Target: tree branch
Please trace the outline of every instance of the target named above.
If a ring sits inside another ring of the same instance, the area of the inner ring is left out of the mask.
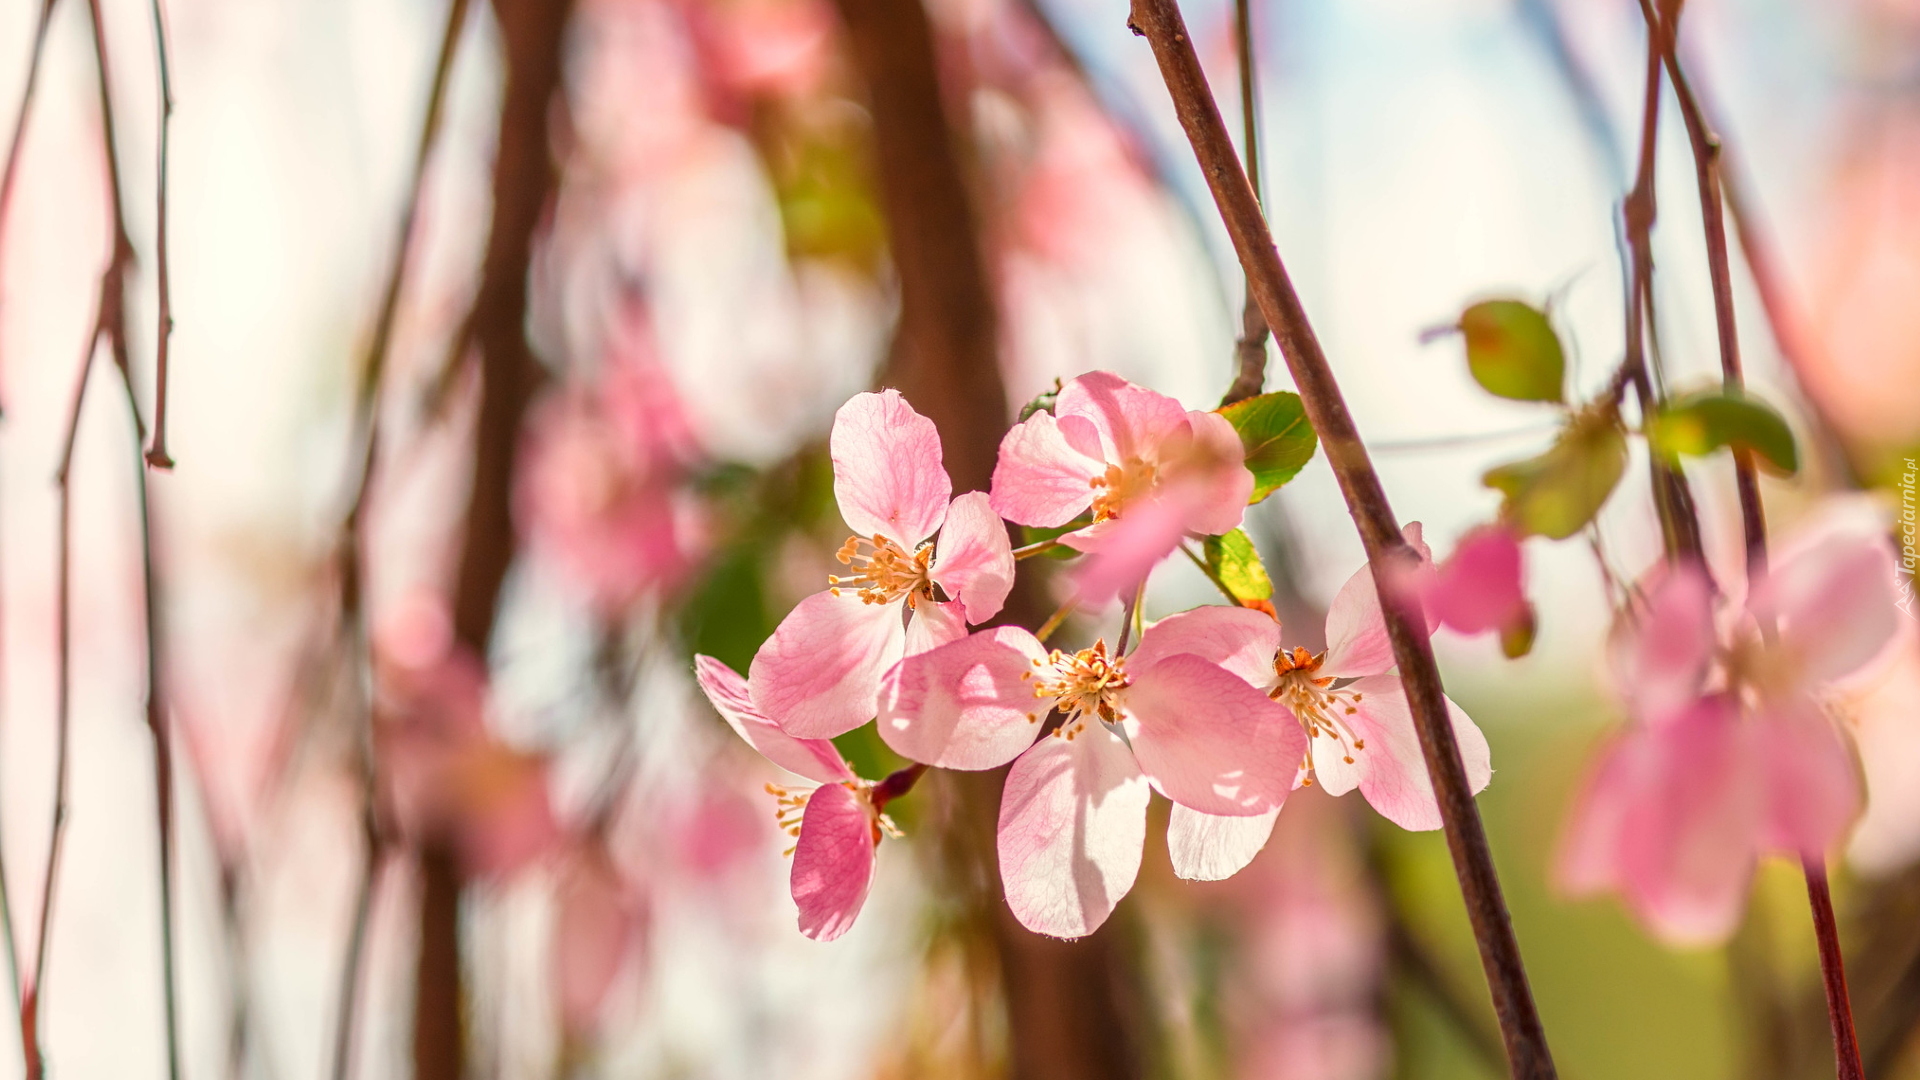
[[[1258,203],[1236,157],[1175,0],[1133,0],[1129,26],[1150,42],[1175,106],[1267,322],[1273,330],[1366,548],[1377,588],[1384,597],[1393,569],[1412,557],[1323,352],[1275,248]],[[1395,658],[1406,686],[1466,906],[1477,939],[1513,1075],[1533,1080],[1556,1075],[1485,835],[1464,770],[1428,637],[1415,605],[1382,604]]]
[[[1653,0],[1639,0],[1652,48],[1657,50],[1675,93],[1693,152],[1715,310],[1723,381],[1730,390],[1741,390],[1743,382],[1720,182],[1720,140],[1709,126],[1678,59],[1676,44],[1682,0],[1662,0],[1657,10]],[[1819,858],[1804,858],[1803,869],[1813,919],[1840,1080],[1862,1080],[1864,1072],[1850,1004],[1843,957],[1824,863]],[[1766,574],[1768,562],[1766,527],[1751,451],[1734,448],[1734,465],[1746,548],[1749,585]]]
[[[154,426],[151,443],[144,460],[155,468],[171,469],[174,463],[165,446],[168,410],[170,340],[173,323],[171,304],[168,222],[169,133],[174,104],[171,86],[168,39],[162,0],[151,0],[151,14],[156,46],[160,106],[158,124],[156,178],[156,244],[157,310]]]
[[[572,0],[492,0],[505,51],[505,74],[492,185],[493,211],[481,275],[470,318],[481,379],[471,486],[453,601],[453,630],[459,644],[483,659],[487,654],[501,589],[516,550],[511,507],[514,463],[524,414],[544,374],[525,336],[528,278],[534,240],[555,183],[550,124],[561,85],[564,35]],[[413,1053],[415,1080],[461,1080],[465,1071],[459,931],[460,873],[454,851],[444,839],[427,843],[420,854],[422,879]]]
[[[1263,201],[1259,139],[1257,76],[1250,0],[1235,0],[1235,24],[1242,120],[1242,153],[1250,186],[1257,201]],[[1261,394],[1265,383],[1269,329],[1248,283],[1241,312],[1242,330],[1235,347],[1237,374],[1220,403],[1223,407]]]

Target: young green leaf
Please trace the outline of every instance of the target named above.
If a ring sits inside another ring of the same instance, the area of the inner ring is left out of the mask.
[[[1301,399],[1292,392],[1282,391],[1264,394],[1235,403],[1218,410],[1238,431],[1245,450],[1245,464],[1256,480],[1249,503],[1258,503],[1290,480],[1311,460],[1317,445],[1317,437],[1306,417]]]
[[[1646,433],[1651,449],[1673,460],[1681,455],[1702,456],[1726,447],[1749,450],[1763,468],[1787,477],[1798,471],[1797,449],[1791,430],[1779,413],[1760,401],[1733,390],[1721,389],[1694,393],[1671,400],[1646,423]]]
[[[1207,568],[1238,602],[1265,600],[1272,596],[1272,583],[1261,559],[1250,539],[1243,530],[1236,528],[1225,535],[1208,537],[1203,544]]]
[[[1579,415],[1544,454],[1493,468],[1483,476],[1483,484],[1505,494],[1502,517],[1523,532],[1563,540],[1586,526],[1600,510],[1625,470],[1627,455],[1625,433],[1615,413],[1609,411]]]
[[[1514,300],[1491,300],[1472,305],[1463,312],[1458,326],[1464,336],[1470,373],[1489,392],[1507,399],[1558,403],[1564,401],[1565,356],[1561,343],[1546,314],[1523,302]]]
[[[1062,381],[1056,377],[1052,388],[1037,395],[1022,406],[1016,419],[1022,423],[1037,412],[1053,413],[1058,396],[1062,389]]]

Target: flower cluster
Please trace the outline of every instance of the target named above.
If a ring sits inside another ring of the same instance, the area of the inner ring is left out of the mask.
[[[779,821],[793,837],[792,889],[805,935],[831,940],[852,925],[871,886],[877,845],[895,831],[883,811],[907,784],[859,779],[828,740],[873,720],[890,748],[924,769],[987,770],[1009,765],[999,813],[998,854],[1008,904],[1020,922],[1039,933],[1072,939],[1095,931],[1132,886],[1141,861],[1151,792],[1172,801],[1168,844],[1180,876],[1210,881],[1237,873],[1261,850],[1290,791],[1314,783],[1335,796],[1357,788],[1382,815],[1408,829],[1437,829],[1441,820],[1407,697],[1397,675],[1371,568],[1362,567],[1331,602],[1323,653],[1285,644],[1279,623],[1259,606],[1200,606],[1146,626],[1133,647],[1099,638],[1076,649],[1050,648],[1032,631],[1009,625],[971,631],[998,615],[1013,586],[1016,562],[1006,522],[1059,531],[1057,543],[1088,555],[1073,571],[1074,604],[1134,596],[1154,566],[1186,543],[1236,531],[1256,487],[1239,432],[1222,414],[1186,410],[1174,400],[1101,371],[1077,377],[1004,437],[990,492],[952,496],[936,429],[893,390],[857,395],[838,412],[830,440],[835,498],[851,532],[822,591],[800,601],[759,651],[746,679],[709,657],[696,658],[697,679],[716,709],[753,748],[817,788],[773,788]],[[1486,741],[1468,717],[1450,704],[1455,733],[1475,792],[1492,776]],[[1447,582],[1461,575],[1434,569],[1417,523],[1405,531],[1423,575]],[[1517,597],[1517,546],[1509,569]]]
[[[1735,928],[1757,857],[1775,852],[1818,862],[1839,843],[1861,810],[1864,801],[1854,749],[1827,706],[1833,684],[1862,669],[1894,638],[1896,623],[1894,560],[1883,535],[1857,532],[1823,536],[1784,556],[1750,587],[1743,604],[1718,595],[1703,568],[1690,562],[1663,565],[1650,574],[1639,603],[1623,614],[1611,651],[1612,674],[1631,725],[1601,753],[1574,813],[1559,864],[1562,883],[1575,892],[1615,891],[1660,936],[1683,944],[1721,940]]]

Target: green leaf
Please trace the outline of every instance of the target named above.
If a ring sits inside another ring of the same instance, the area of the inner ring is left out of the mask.
[[[1538,456],[1496,467],[1485,474],[1482,483],[1505,494],[1502,517],[1523,532],[1563,540],[1584,528],[1600,510],[1623,474],[1627,459],[1626,435],[1615,413],[1610,410],[1576,416],[1548,451]]]
[[[1056,378],[1051,389],[1039,394],[1022,406],[1018,414],[1018,421],[1023,422],[1039,411],[1053,414],[1058,396],[1062,389],[1062,381]]]
[[[1245,465],[1254,474],[1255,484],[1249,503],[1260,502],[1290,480],[1311,460],[1317,445],[1317,437],[1306,417],[1302,401],[1296,393],[1281,391],[1264,394],[1235,403],[1218,410],[1238,431],[1245,450]]]
[[[1224,535],[1207,537],[1204,543],[1204,553],[1208,569],[1227,589],[1237,601],[1266,600],[1272,596],[1272,583],[1261,559],[1251,540],[1243,530],[1237,528]]]
[[[1469,368],[1476,381],[1489,392],[1507,399],[1558,403],[1564,401],[1565,356],[1561,343],[1546,314],[1518,300],[1490,300],[1467,307],[1458,323],[1465,340]]]
[[[1084,514],[1063,526],[1045,528],[1030,526],[1019,526],[1021,542],[1019,546],[1026,547],[1049,540],[1054,540],[1070,532],[1087,527],[1090,523],[1089,515]],[[1033,557],[1064,560],[1079,556],[1079,550],[1062,545],[1041,553]]]
[[[1798,470],[1797,448],[1791,431],[1782,416],[1764,403],[1733,390],[1715,390],[1689,394],[1669,401],[1645,425],[1650,447],[1671,460],[1683,455],[1702,456],[1727,447],[1749,450],[1768,471],[1789,477]]]

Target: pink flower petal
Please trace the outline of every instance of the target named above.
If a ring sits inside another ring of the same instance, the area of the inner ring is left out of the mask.
[[[1419,831],[1441,828],[1440,812],[1405,689],[1398,675],[1376,675],[1357,681],[1344,689],[1355,696],[1354,712],[1335,716],[1366,746],[1357,749],[1325,732],[1313,740],[1314,777],[1330,795],[1340,795],[1357,788],[1380,815],[1408,830]],[[1490,750],[1482,733],[1467,715],[1449,700],[1448,709],[1471,790],[1477,795],[1491,780]]]
[[[715,709],[742,739],[773,763],[796,774],[821,783],[831,783],[854,779],[854,774],[832,743],[825,739],[798,739],[784,732],[753,705],[747,681],[715,658],[696,654],[695,661],[696,679]]]
[[[1254,485],[1254,477],[1244,464],[1245,448],[1232,424],[1218,413],[1194,411],[1187,414],[1191,435],[1186,460],[1169,482],[1181,492],[1178,500],[1185,509],[1184,524],[1189,531],[1202,535],[1222,535],[1241,525]]]
[[[1133,384],[1107,371],[1088,372],[1065,384],[1056,400],[1055,414],[1062,418],[1079,417],[1091,422],[1099,436],[1104,460],[1117,463],[1132,459],[1155,461],[1161,443],[1186,435],[1186,410],[1177,400]]]
[[[1016,567],[1006,526],[992,508],[987,493],[971,492],[952,500],[938,539],[930,575],[949,597],[964,604],[967,622],[975,625],[988,621],[999,612],[1012,588]]]
[[[1071,572],[1082,604],[1100,604],[1123,592],[1130,594],[1164,558],[1174,550],[1185,533],[1184,508],[1166,499],[1148,498],[1130,505],[1122,517],[1105,521],[1061,538],[1067,545],[1092,555]]]
[[[1629,713],[1643,722],[1657,722],[1693,704],[1700,694],[1717,641],[1712,606],[1712,587],[1703,571],[1693,563],[1662,567],[1645,586],[1645,607],[1624,617],[1610,648],[1615,684]]]
[[[806,598],[790,612],[753,658],[748,675],[754,704],[786,732],[800,738],[829,738],[860,726],[873,717],[880,676],[903,655],[905,632],[900,604],[867,604],[854,595],[837,596],[825,591]]]
[[[1172,615],[1148,627],[1135,651],[1128,656],[1128,666],[1143,669],[1173,655],[1190,654],[1215,664],[1256,686],[1269,685],[1273,679],[1275,656],[1280,646],[1280,625],[1267,614],[1244,608],[1210,605]]]
[[[1612,890],[1663,939],[1679,944],[1702,944],[1725,939],[1738,922],[1754,863],[1756,832],[1760,824],[1761,805],[1748,742],[1735,706],[1723,696],[1702,699],[1658,727],[1637,726],[1603,750],[1576,804],[1559,855],[1556,875],[1562,887],[1577,895]]]
[[[599,1022],[608,995],[640,939],[645,912],[642,899],[627,888],[603,851],[578,852],[564,862],[555,891],[556,910],[550,953],[562,1021],[568,1033],[577,1038],[589,1035]]]
[[[896,390],[857,394],[838,410],[830,439],[836,498],[843,517],[856,534],[866,537],[880,534],[910,549],[939,529],[951,495],[951,482],[944,468],[941,444],[935,425],[912,409]]]
[[[1280,811],[1278,807],[1263,814],[1251,816],[1220,816],[1201,813],[1176,803],[1171,808],[1168,833],[1169,852],[1176,875],[1186,880],[1215,881],[1231,877],[1252,862],[1268,842]]]
[[[1009,771],[1002,795],[997,842],[1001,875],[1009,906],[1022,925],[1035,932],[1061,938],[1080,938],[1098,929],[1134,882],[1141,860],[1150,790],[1125,743],[1102,725],[1090,723],[1072,738],[1049,736],[1020,757]]]
[[[1755,590],[1750,607],[1763,618],[1770,613],[1779,619],[1783,650],[1801,666],[1799,673],[1806,688],[1853,673],[1875,657],[1892,638],[1896,629],[1898,581],[1893,558],[1884,537],[1854,533],[1837,535],[1775,566],[1767,580]]]
[[[1376,675],[1390,670],[1396,663],[1381,610],[1370,563],[1360,567],[1341,588],[1329,606],[1326,625],[1327,649],[1321,670],[1323,675],[1342,678]],[[1431,562],[1431,554],[1423,540],[1420,522],[1412,522],[1403,528],[1403,536],[1419,556],[1423,566]],[[1437,624],[1428,612],[1429,631]]]
[[[1749,723],[1764,782],[1766,825],[1763,840],[1767,849],[1813,859],[1824,858],[1837,847],[1861,812],[1864,799],[1858,763],[1844,736],[1811,700],[1770,703]]]
[[[1260,815],[1280,805],[1292,789],[1297,765],[1305,751],[1305,736],[1287,711],[1235,674],[1193,655],[1176,655],[1145,667],[1128,666],[1132,684],[1124,693],[1122,707],[1128,716],[1128,735],[1142,771],[1169,799],[1204,813],[1232,816]]]
[[[1004,519],[1026,525],[1049,528],[1066,524],[1090,506],[1094,493],[1091,481],[1105,473],[1105,463],[1098,456],[1098,435],[1084,418],[1070,417],[1063,421],[1041,411],[1011,429],[1002,440],[991,486],[990,507]]]
[[[1463,537],[1451,555],[1436,568],[1422,594],[1422,601],[1429,614],[1454,631],[1469,635],[1505,628],[1525,616],[1527,603],[1524,591],[1523,557],[1518,537],[1504,526],[1494,525],[1478,527]]]
[[[978,770],[1004,765],[1032,745],[1054,701],[1036,698],[1031,676],[1048,653],[1029,632],[1012,626],[980,632],[925,653],[910,656],[888,672],[881,690],[877,730],[889,747],[909,759],[943,768]]]
[[[964,606],[959,600],[939,603],[923,599],[912,611],[908,618],[904,651],[904,655],[915,655],[964,638],[967,634]]]
[[[873,817],[866,801],[841,784],[825,784],[812,793],[804,811],[791,869],[791,894],[799,909],[799,928],[806,937],[821,941],[835,940],[850,928],[867,898],[873,877],[877,839]]]

